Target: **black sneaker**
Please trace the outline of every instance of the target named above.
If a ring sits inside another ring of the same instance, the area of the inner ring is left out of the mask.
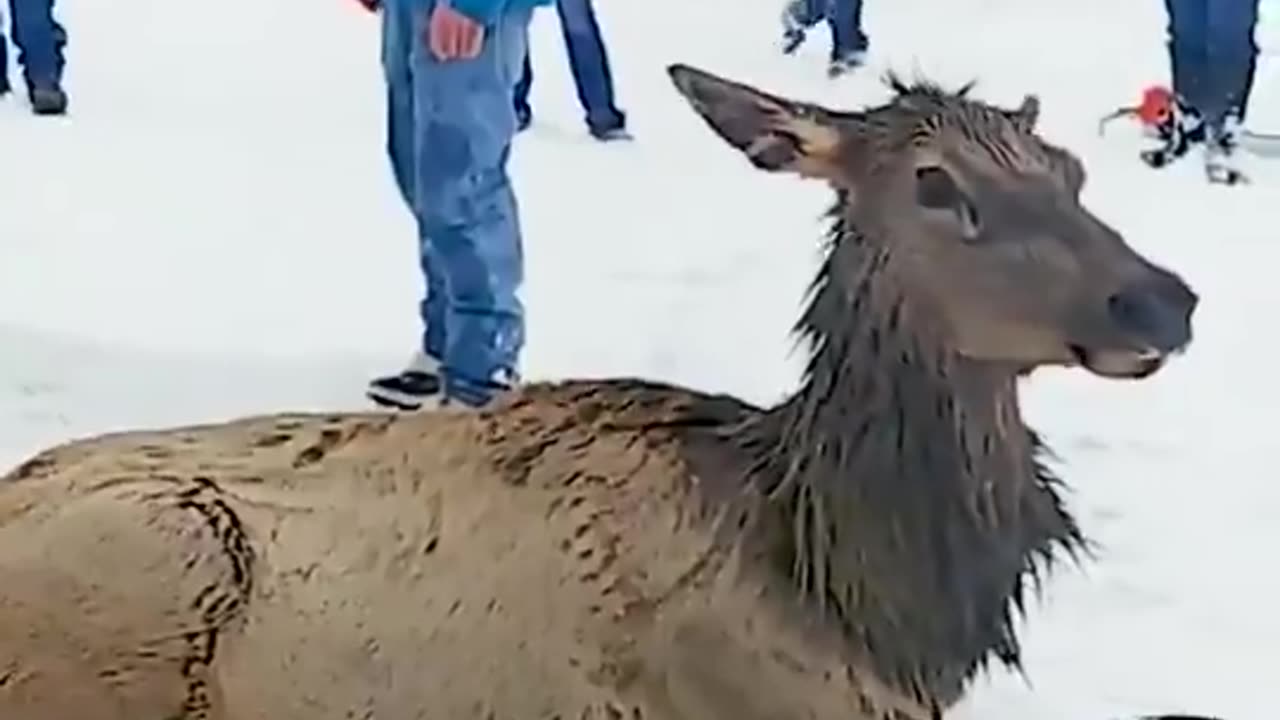
[[[596,128],[598,127],[590,127],[589,132],[594,139],[603,142],[626,141],[634,139],[625,126],[620,125],[619,126]]]
[[[464,383],[452,382],[448,393],[441,402],[441,406],[475,409],[481,409],[487,407],[510,392],[515,388],[518,379],[502,377],[481,383]]]
[[[417,353],[406,369],[396,374],[375,378],[367,385],[366,396],[380,406],[403,411],[417,411],[426,408],[435,408],[444,404],[444,385],[439,362],[421,353]]]
[[[29,86],[29,97],[32,109],[35,114],[44,116],[51,115],[64,115],[67,109],[68,101],[66,93],[57,82],[42,81],[33,83]]]
[[[781,52],[786,55],[791,55],[805,42],[807,35],[807,29],[812,24],[805,21],[812,18],[801,17],[806,13],[806,6],[801,2],[788,2],[781,15],[781,22],[783,31],[780,46]]]
[[[865,50],[855,50],[834,56],[829,62],[827,74],[831,78],[837,78],[862,66],[866,63],[867,53]]]
[[[785,55],[792,55],[803,44],[806,38],[806,34],[804,30],[789,29],[784,29],[782,40],[780,43],[781,52]]]

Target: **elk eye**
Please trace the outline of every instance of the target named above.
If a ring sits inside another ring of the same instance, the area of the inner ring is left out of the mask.
[[[954,209],[963,203],[963,196],[951,175],[946,170],[936,166],[929,166],[916,169],[916,187],[917,201],[921,206],[933,209]]]

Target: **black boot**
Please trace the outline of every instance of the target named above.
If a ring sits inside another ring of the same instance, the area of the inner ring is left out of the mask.
[[[1157,134],[1162,144],[1155,148],[1144,150],[1140,153],[1140,159],[1152,168],[1162,168],[1185,156],[1195,144],[1204,142],[1206,136],[1205,123],[1199,111],[1179,98],[1169,116],[1157,128]]]
[[[807,17],[806,8],[802,0],[792,0],[785,5],[781,16],[782,34],[781,49],[783,53],[789,55],[794,53],[806,39],[807,30],[813,23],[813,19]]]
[[[58,82],[53,81],[33,81],[28,88],[29,98],[33,112],[37,115],[45,116],[52,115],[64,115],[67,109],[68,99],[66,94]]]

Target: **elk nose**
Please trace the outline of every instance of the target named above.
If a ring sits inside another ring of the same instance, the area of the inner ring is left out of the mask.
[[[1169,352],[1187,345],[1191,339],[1191,317],[1198,303],[1198,296],[1178,278],[1170,274],[1160,274],[1155,279],[1123,289],[1108,298],[1108,310],[1112,319],[1125,332],[1158,351]]]

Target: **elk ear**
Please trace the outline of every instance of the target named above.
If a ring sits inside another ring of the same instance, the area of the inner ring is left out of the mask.
[[[1015,110],[1009,112],[1008,117],[1019,128],[1027,132],[1034,131],[1039,118],[1040,108],[1040,102],[1038,96],[1029,93],[1024,98],[1020,106]]]
[[[666,69],[676,87],[696,111],[717,134],[732,146],[743,152],[755,167],[770,172],[792,172],[803,176],[834,180],[841,174],[840,161],[841,150],[860,125],[862,117],[856,114],[836,113],[814,105],[786,100],[683,64],[674,64]]]

